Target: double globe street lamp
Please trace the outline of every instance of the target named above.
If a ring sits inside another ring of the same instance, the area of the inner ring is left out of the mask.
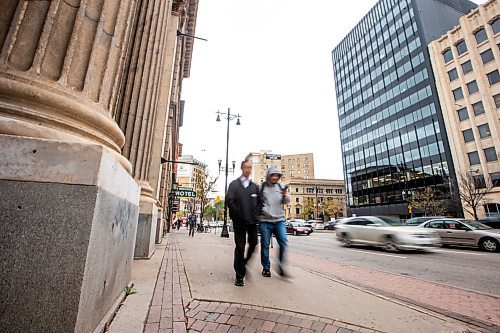
[[[228,166],[228,159],[229,137],[229,128],[230,121],[235,119],[237,120],[236,125],[241,125],[240,120],[241,115],[237,114],[230,114],[230,109],[229,107],[227,113],[217,111],[217,117],[215,121],[220,122],[222,117],[227,120],[227,125],[226,146],[226,150],[225,169],[224,167],[225,175],[225,181],[224,204],[224,221],[221,234],[221,237],[229,238],[229,234],[227,226],[227,199],[226,201],[227,193],[227,186],[228,188],[227,182],[229,169]],[[233,174],[234,172],[235,163],[233,160]],[[221,161],[219,161],[219,172],[222,168],[220,167]]]

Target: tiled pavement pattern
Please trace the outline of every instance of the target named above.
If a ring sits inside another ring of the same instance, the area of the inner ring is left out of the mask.
[[[337,262],[291,252],[289,252],[289,262],[301,262],[301,268],[314,272],[361,287],[363,290],[367,290],[425,308],[445,315],[483,328],[490,332],[500,332],[500,298],[484,295],[458,288],[451,287],[421,280],[416,278],[393,274],[355,266],[344,265]]]
[[[192,299],[181,255],[178,249],[174,233],[167,234],[167,243],[146,323],[144,329],[144,333],[182,333],[187,332],[246,333],[257,332],[290,333],[299,332],[350,333],[375,333],[380,332],[374,330],[348,324],[330,319],[316,317],[299,313],[242,304],[212,302]]]

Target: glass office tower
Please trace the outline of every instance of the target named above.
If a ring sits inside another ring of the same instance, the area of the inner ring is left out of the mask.
[[[427,48],[428,44],[458,24],[458,18],[477,6],[466,0],[381,0],[332,51],[345,179],[348,198],[349,214],[366,215],[396,215],[405,219],[411,215],[408,208],[413,191],[428,186],[440,187],[444,191],[450,191],[449,183],[454,179],[453,166]],[[454,214],[462,210],[455,207]]]

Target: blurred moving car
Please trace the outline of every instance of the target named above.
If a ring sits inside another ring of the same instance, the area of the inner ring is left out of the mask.
[[[399,220],[393,218],[380,216],[362,216],[360,217],[352,217],[339,220],[335,227],[337,239],[342,242],[343,246],[349,247],[354,244],[360,244],[381,247],[387,251],[394,252],[401,250],[421,250],[440,246],[441,241],[437,233],[427,229],[411,226],[402,225]]]
[[[325,230],[335,230],[335,226],[337,222],[338,221],[330,221],[326,223],[325,222],[324,229]]]
[[[303,234],[308,235],[312,232],[311,228],[306,226],[301,223],[293,221],[289,221],[291,222],[286,222],[286,229],[287,233],[291,233],[294,235],[298,235]]]
[[[484,251],[493,252],[500,250],[500,230],[494,229],[479,222],[472,220],[449,218],[433,219],[423,223],[419,227],[421,228],[435,231],[440,235],[443,245],[452,245],[473,247],[477,247]]]
[[[494,229],[500,229],[500,215],[493,215],[489,216],[479,219],[479,222],[488,226]]]
[[[419,217],[414,217],[409,219],[404,222],[404,224],[413,226],[417,226],[429,220],[433,219],[442,218],[447,218],[444,216],[423,216]]]

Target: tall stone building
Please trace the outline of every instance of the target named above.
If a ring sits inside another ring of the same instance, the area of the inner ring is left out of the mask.
[[[461,17],[458,25],[430,44],[429,48],[445,123],[450,143],[451,151],[457,176],[470,174],[476,180],[478,185],[490,183],[494,186],[493,191],[487,198],[487,202],[480,210],[480,215],[500,214],[500,122],[499,118],[500,98],[500,53],[498,47],[500,43],[500,1],[491,0],[470,13]]]
[[[298,154],[289,155],[273,154],[269,151],[259,151],[261,152],[250,153],[249,157],[253,164],[253,168],[251,178],[257,183],[261,183],[266,179],[267,171],[272,165],[282,171],[282,181],[285,182],[293,178],[302,179],[314,179],[314,157],[312,153]]]
[[[149,258],[153,253],[158,224],[165,221],[170,188],[176,175],[172,163],[160,163],[177,158],[179,129],[183,105],[181,98],[182,79],[189,76],[193,39],[187,35],[194,35],[198,0],[42,0],[38,1],[4,0],[0,2],[0,198],[0,227],[0,326],[3,332],[84,332],[103,331],[106,322],[119,304],[125,287],[130,283],[133,257]]]
[[[427,45],[457,24],[460,17],[477,6],[468,0],[380,0],[376,4],[333,50],[332,54],[340,129],[344,175],[351,214],[364,215],[395,215],[407,219],[410,215],[409,206],[413,192],[431,186],[447,191],[450,178],[455,174],[445,127],[433,76]],[[458,214],[460,210],[450,208],[449,214]]]

